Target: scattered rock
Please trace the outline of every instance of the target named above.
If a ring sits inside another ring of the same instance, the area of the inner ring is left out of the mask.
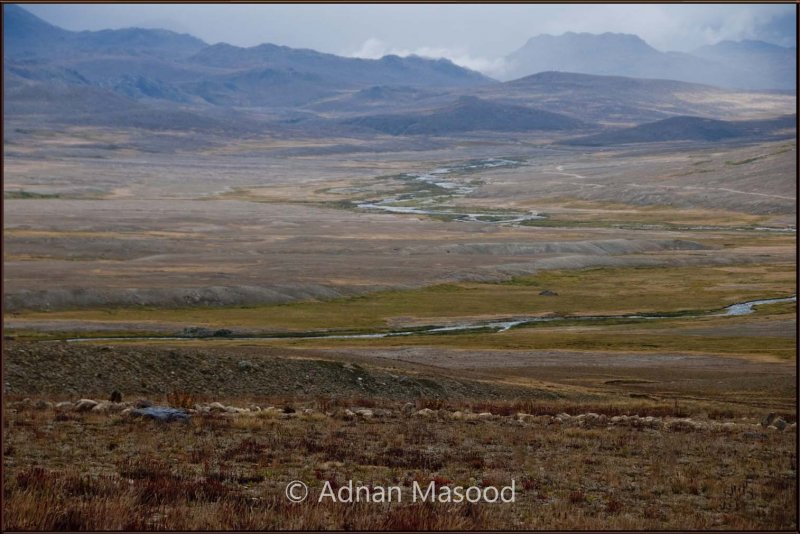
[[[776,413],[772,412],[770,413],[761,420],[761,426],[766,428],[766,427],[770,426],[775,419],[776,417]]]
[[[365,408],[360,408],[354,410],[357,415],[365,419],[370,419],[374,417],[374,413],[372,410]]]
[[[172,422],[177,421],[184,422],[188,422],[189,418],[189,414],[183,409],[159,406],[150,406],[152,407],[138,408],[134,409],[130,412],[130,416],[135,417],[141,417],[163,422]]]
[[[34,408],[38,410],[42,410],[49,409],[53,408],[53,403],[40,399],[34,404]]]
[[[668,431],[675,432],[688,432],[692,431],[697,430],[698,427],[696,423],[690,419],[681,419],[673,420],[667,423],[666,427]]]
[[[92,412],[101,413],[108,413],[111,403],[107,401],[103,401],[103,402],[98,403],[94,406],[91,409]]]
[[[91,410],[99,404],[95,401],[90,399],[81,399],[75,403],[75,410],[81,412],[87,412]]]
[[[208,409],[213,412],[225,412],[226,410],[226,406],[225,406],[219,402],[213,402],[209,404],[208,405]]]
[[[566,413],[560,413],[555,416],[554,421],[559,423],[562,424],[570,422],[572,420],[572,416]]]
[[[257,366],[251,362],[246,360],[242,360],[238,362],[237,366],[240,371],[247,371],[257,369]]]
[[[770,426],[774,427],[775,428],[780,431],[783,431],[788,425],[788,423],[783,419],[779,417],[777,417],[777,418],[773,420]]]

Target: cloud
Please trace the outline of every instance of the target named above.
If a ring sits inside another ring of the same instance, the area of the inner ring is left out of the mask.
[[[471,55],[463,48],[436,47],[426,46],[411,48],[392,47],[379,39],[372,37],[363,42],[358,49],[343,53],[344,56],[371,59],[378,59],[386,55],[394,55],[405,57],[413,55],[421,57],[435,59],[444,58],[448,59],[457,65],[471,69],[492,77],[502,77],[508,70],[508,66],[504,58],[493,58],[478,57]]]

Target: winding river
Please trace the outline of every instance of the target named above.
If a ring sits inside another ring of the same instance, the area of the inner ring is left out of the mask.
[[[201,337],[193,336],[134,336],[79,338],[71,338],[64,340],[72,343],[98,341],[150,340],[175,341],[185,341],[201,339],[248,340],[307,339],[374,339],[424,334],[439,334],[460,332],[483,331],[494,333],[504,332],[515,327],[537,323],[567,321],[593,321],[611,319],[626,319],[643,320],[724,316],[740,316],[753,313],[756,306],[797,301],[796,295],[790,297],[755,300],[734,304],[715,311],[689,315],[672,313],[581,316],[535,317],[527,317],[490,321],[467,322],[448,326],[430,325],[384,332],[364,334],[329,334],[322,331],[300,332],[289,332],[279,335],[251,335],[240,336],[234,335]]]
[[[466,196],[475,191],[475,187],[448,179],[449,176],[488,169],[519,166],[522,161],[500,158],[489,158],[447,167],[441,167],[425,173],[405,173],[403,177],[439,188],[447,193],[439,195],[417,195],[413,193],[406,193],[378,200],[364,202],[357,205],[360,209],[378,210],[390,213],[449,217],[457,221],[465,221],[500,224],[517,224],[528,220],[543,219],[544,217],[534,212],[484,212],[476,213],[460,211],[454,208],[430,208],[404,205],[410,201],[428,202],[435,205],[446,199]]]

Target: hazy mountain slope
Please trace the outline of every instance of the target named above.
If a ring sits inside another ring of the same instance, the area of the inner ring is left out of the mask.
[[[723,41],[715,45],[701,47],[693,51],[693,55],[732,66],[742,66],[738,71],[747,71],[740,73],[746,78],[748,87],[756,89],[770,89],[777,88],[790,90],[795,89],[797,72],[797,48],[787,48],[759,41],[748,40],[739,42]]]
[[[313,51],[266,44],[250,48],[241,48],[225,44],[209,46],[195,37],[162,30],[129,29],[92,32],[72,32],[50,25],[18,6],[4,6],[5,52],[6,66],[15,70],[20,77],[44,83],[70,83],[69,71],[77,84],[87,83],[134,99],[159,100],[199,106],[240,107],[294,107],[374,85],[394,84],[418,87],[455,88],[496,83],[479,73],[460,67],[447,60],[389,56],[376,60],[348,58]]]
[[[689,116],[675,117],[620,130],[612,131],[565,141],[564,144],[587,146],[605,146],[622,144],[673,141],[717,141],[726,139],[750,137],[780,136],[781,130],[786,135],[794,135],[786,130],[796,129],[796,114],[769,120],[745,121],[723,121],[706,118]]]
[[[667,79],[744,89],[794,89],[794,77],[787,77],[784,71],[788,68],[787,61],[793,63],[796,51],[773,46],[768,51],[763,49],[759,55],[739,54],[732,63],[730,54],[721,53],[727,49],[700,50],[702,55],[658,51],[635,35],[607,33],[602,34],[576,33],[569,32],[559,36],[542,35],[531,38],[524,46],[506,57],[506,61],[511,66],[510,77],[519,77],[546,71],[562,71],[591,74]],[[771,58],[767,64],[763,60],[767,55]]]
[[[360,86],[376,84],[418,86],[470,86],[491,83],[491,79],[479,73],[456,65],[445,59],[432,60],[413,56],[402,58],[395,56],[386,56],[378,60],[342,57],[306,49],[297,49],[271,44],[265,44],[248,48],[241,48],[226,44],[217,44],[204,49],[189,59],[190,63],[219,68],[242,69],[258,69],[268,67],[272,69],[291,69],[316,75],[322,78],[351,86]]]
[[[572,130],[588,126],[586,123],[564,115],[527,107],[492,103],[473,97],[464,96],[451,105],[429,113],[419,114],[415,113],[388,115],[374,115],[345,121],[346,124],[359,126],[394,135],[442,135],[461,132],[482,131],[516,132],[540,130]]]
[[[773,116],[791,113],[795,110],[796,101],[793,95],[756,93],[722,89],[716,87],[669,80],[643,79],[558,72],[544,72],[523,78],[474,90],[473,94],[493,101],[534,106],[546,110],[566,114],[589,121],[631,125],[681,115],[696,115],[722,119],[743,119]]]
[[[311,110],[325,113],[332,112],[344,114],[363,114],[373,112],[384,113],[402,111],[418,111],[442,106],[453,100],[453,93],[444,90],[428,89],[399,85],[376,85],[363,89],[344,92],[333,97],[313,102],[306,107]]]
[[[3,5],[4,35],[4,55],[13,58],[21,58],[34,56],[52,58],[70,57],[76,54],[87,53],[94,55],[107,54],[148,55],[165,58],[179,58],[188,56],[207,46],[202,40],[186,34],[180,34],[166,30],[134,28],[111,30],[75,32],[62,29],[47,23],[21,7],[14,5]]]

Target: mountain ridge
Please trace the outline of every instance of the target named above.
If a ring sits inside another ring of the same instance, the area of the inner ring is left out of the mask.
[[[691,53],[659,51],[634,34],[607,33],[599,34],[568,32],[557,36],[545,34],[532,37],[521,47],[506,56],[506,61],[511,67],[510,78],[515,79],[540,72],[556,70],[599,75],[618,75],[639,78],[662,78],[739,89],[796,89],[796,49],[783,47],[760,41],[723,42],[697,49]]]

